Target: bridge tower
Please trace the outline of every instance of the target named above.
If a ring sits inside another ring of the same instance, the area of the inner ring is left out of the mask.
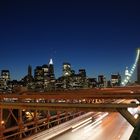
[[[137,68],[137,83],[140,84],[140,57],[138,57]],[[140,48],[138,48],[137,51],[138,55],[140,52]]]
[[[133,65],[129,71],[127,69],[127,75],[125,75],[125,77],[122,83],[123,86],[127,85],[127,84],[131,78],[137,66],[137,83],[140,84],[140,48],[138,48],[137,51],[137,53],[135,61]]]

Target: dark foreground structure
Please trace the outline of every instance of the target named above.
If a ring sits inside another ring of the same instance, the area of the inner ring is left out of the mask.
[[[129,140],[140,140],[140,120],[135,127]]]

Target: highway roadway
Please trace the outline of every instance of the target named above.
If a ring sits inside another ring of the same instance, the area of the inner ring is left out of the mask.
[[[113,113],[107,114],[107,113],[102,116],[103,117],[98,117],[94,122],[90,122],[84,126],[81,127],[81,128],[78,126],[73,126],[73,128],[66,132],[56,137],[51,139],[52,140],[129,140],[129,138],[133,130],[133,127],[118,113]],[[40,140],[45,140],[45,138],[44,138]]]

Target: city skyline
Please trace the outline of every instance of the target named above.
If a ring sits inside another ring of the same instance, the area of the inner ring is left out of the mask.
[[[38,65],[48,64],[50,58],[53,58],[56,77],[62,76],[62,66],[63,62],[67,62],[71,63],[73,69],[77,71],[81,68],[86,69],[88,77],[96,77],[100,74],[104,74],[109,78],[110,75],[119,72],[123,77],[126,66],[131,67],[134,62],[136,54],[136,48],[138,48],[140,43],[139,38],[139,34],[140,30],[139,25],[140,21],[139,16],[140,11],[139,6],[139,2],[134,1],[132,4],[130,1],[124,2],[120,1],[114,2],[108,1],[106,2],[102,1],[98,2],[84,1],[73,1],[69,2],[65,1],[28,1],[21,2],[17,1],[12,2],[10,1],[2,1],[0,7],[1,19],[0,28],[1,32],[0,43],[1,49],[0,70],[5,69],[9,69],[12,75],[12,79],[20,79],[27,74],[27,68],[29,64],[34,68]]]

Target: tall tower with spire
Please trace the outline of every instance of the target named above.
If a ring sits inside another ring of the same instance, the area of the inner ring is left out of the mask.
[[[51,59],[50,58],[49,65],[49,71],[50,79],[53,80],[55,79],[54,70],[53,60]]]
[[[27,75],[21,80],[23,81],[25,85],[28,85],[34,81],[34,79],[32,75],[32,68],[30,64],[28,67],[28,71]]]
[[[53,62],[52,57],[49,62],[49,65],[53,65]]]

